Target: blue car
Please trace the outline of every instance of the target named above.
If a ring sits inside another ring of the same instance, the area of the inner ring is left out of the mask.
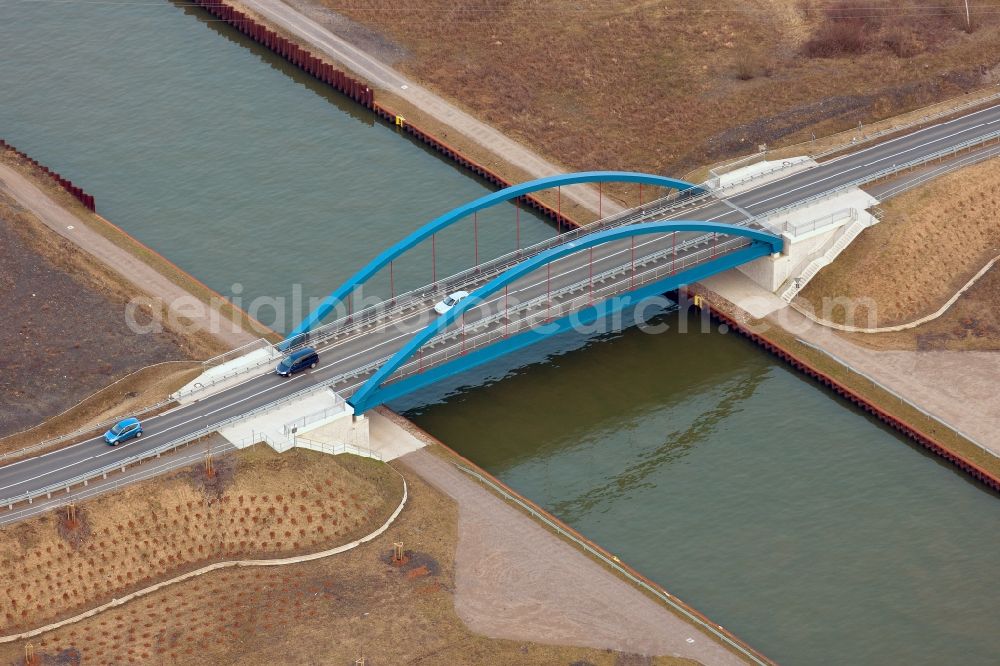
[[[315,349],[310,347],[306,347],[290,354],[277,364],[275,372],[279,375],[287,377],[295,373],[308,368],[315,368],[319,361],[319,356]]]
[[[139,420],[135,418],[126,418],[116,424],[108,431],[104,435],[104,440],[107,444],[115,446],[122,442],[135,438],[141,437],[143,433],[142,427]]]

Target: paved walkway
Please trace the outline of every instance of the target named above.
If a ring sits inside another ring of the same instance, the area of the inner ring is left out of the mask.
[[[280,0],[238,0],[243,5],[272,23],[308,42],[376,87],[386,89],[477,143],[512,165],[536,178],[565,173],[565,169],[545,159],[530,149],[504,135],[496,129],[472,116],[401,74],[377,58],[339,37],[322,25]],[[619,205],[605,197],[602,205],[598,192],[588,187],[574,187],[563,191],[563,196],[596,213],[600,209],[606,216],[619,211]]]
[[[97,232],[84,225],[81,219],[63,207],[18,171],[4,164],[0,164],[0,189],[14,197],[18,203],[35,214],[44,224],[60,235],[95,257],[127,281],[137,286],[154,298],[162,298],[164,303],[170,307],[183,303],[183,310],[177,313],[184,318],[197,322],[201,330],[210,331],[219,339],[234,347],[255,341],[258,337],[241,330],[234,331],[232,322],[223,315],[212,316],[209,305],[194,296],[130,252],[118,246]],[[214,331],[211,322],[218,318],[223,324],[220,331]]]
[[[399,461],[459,503],[459,537],[457,549],[455,605],[458,615],[472,631],[495,638],[592,647],[645,654],[682,656],[710,665],[743,664],[737,656],[616,576],[475,482],[452,465],[425,449],[403,456]]]
[[[826,350],[967,435],[996,455],[1000,456],[1000,402],[996,395],[1000,382],[1000,352],[970,351],[876,351],[853,344],[826,328],[811,321],[792,308],[786,308],[775,315],[780,324],[801,338]]]
[[[856,345],[827,328],[812,321],[781,301],[782,306],[775,308],[776,297],[737,271],[728,271],[722,279],[718,276],[702,282],[704,286],[747,312],[780,326],[800,338],[836,356],[972,438],[995,454],[1000,456],[1000,401],[996,397],[1000,372],[1000,352],[962,351],[878,351]]]

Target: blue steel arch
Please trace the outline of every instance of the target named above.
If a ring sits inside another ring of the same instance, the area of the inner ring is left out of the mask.
[[[588,248],[639,235],[692,231],[697,231],[745,237],[753,241],[750,246],[709,261],[675,275],[677,285],[684,284],[733,267],[762,256],[782,252],[783,238],[764,231],[721,223],[686,221],[659,221],[628,225],[595,233],[565,244],[548,249],[517,264],[474,291],[445,314],[437,317],[378,369],[349,400],[359,414],[384,401],[377,398],[385,380],[417,353],[420,348],[468,310],[505,286],[552,261]],[[665,281],[661,281],[650,286],[657,288]],[[661,288],[661,293],[671,288]]]
[[[699,193],[705,191],[701,187],[685,181],[647,173],[612,171],[590,171],[546,177],[514,185],[486,195],[450,211],[427,223],[378,255],[320,303],[289,335],[283,344],[287,344],[309,331],[321,321],[358,286],[366,281],[396,258],[441,230],[478,211],[519,197],[534,192],[560,186],[585,183],[614,182],[635,182],[684,191],[692,190]]]

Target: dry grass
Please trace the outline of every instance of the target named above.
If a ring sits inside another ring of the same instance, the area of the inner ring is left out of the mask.
[[[824,298],[871,299],[875,305],[872,320],[876,326],[889,326],[909,322],[936,311],[1000,250],[1000,160],[994,159],[948,175],[885,203],[883,222],[865,230],[831,265],[821,270],[800,295],[822,314]],[[1000,318],[996,267],[940,319],[905,332],[875,336],[858,334],[849,336],[850,340],[882,347],[972,349],[997,348],[1000,344]],[[854,325],[869,326],[869,308],[862,304],[855,311]],[[844,324],[845,309],[838,308],[829,313],[832,320]]]
[[[664,657],[650,659],[610,651],[492,639],[470,633],[453,610],[454,556],[457,539],[457,508],[454,503],[405,470],[411,500],[392,527],[377,540],[345,553],[313,562],[272,569],[242,569],[217,572],[170,587],[96,617],[32,639],[38,653],[53,661],[58,658],[98,664],[141,663],[201,665],[352,664],[364,654],[367,664],[509,664],[623,666],[631,664],[666,665],[693,664],[687,660]],[[24,643],[0,646],[0,662],[20,663]],[[393,566],[390,555],[394,541],[403,541],[407,559],[402,566]]]
[[[388,36],[411,54],[396,66],[510,135],[576,169],[625,168],[677,174],[724,157],[751,152],[759,143],[780,144],[795,142],[887,116],[983,86],[999,78],[1000,30],[994,17],[986,17],[971,35],[957,28],[952,10],[917,17],[917,0],[895,0],[883,6],[892,20],[868,12],[863,19],[849,19],[865,33],[863,43],[849,55],[810,58],[807,46],[846,20],[830,12],[831,3],[790,0],[729,1],[709,8],[692,0],[666,0],[584,4],[434,0],[404,7],[381,0],[361,0],[346,7],[332,0],[314,0]]]
[[[296,449],[280,455],[262,444],[215,461],[215,476],[208,480],[201,465],[90,500],[78,507],[78,521],[69,525],[65,512],[51,513],[6,527],[0,537],[0,635],[45,624],[214,561],[277,556],[316,551],[350,541],[381,525],[398,503],[401,489],[398,477],[381,463],[349,456],[334,457]]]

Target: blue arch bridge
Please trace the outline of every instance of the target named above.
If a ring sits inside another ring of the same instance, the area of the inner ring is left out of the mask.
[[[526,347],[545,338],[613,315],[643,300],[765,256],[781,253],[784,240],[743,217],[730,223],[697,219],[720,204],[717,198],[693,184],[656,175],[630,172],[595,171],[549,177],[526,182],[480,197],[425,224],[378,255],[322,301],[280,345],[286,352],[307,344],[319,348],[324,366],[335,365],[335,377],[323,383],[345,395],[357,414],[425,386]],[[668,196],[484,262],[478,262],[478,211],[542,190],[577,184],[608,182],[637,183],[671,190]],[[394,293],[394,262],[417,246],[430,241],[433,264],[437,233],[471,217],[473,221],[476,265],[439,280],[432,265],[433,283],[401,294]],[[390,294],[372,305],[353,307],[366,282],[387,271]],[[470,294],[442,315],[433,306],[450,293],[462,290]]]

